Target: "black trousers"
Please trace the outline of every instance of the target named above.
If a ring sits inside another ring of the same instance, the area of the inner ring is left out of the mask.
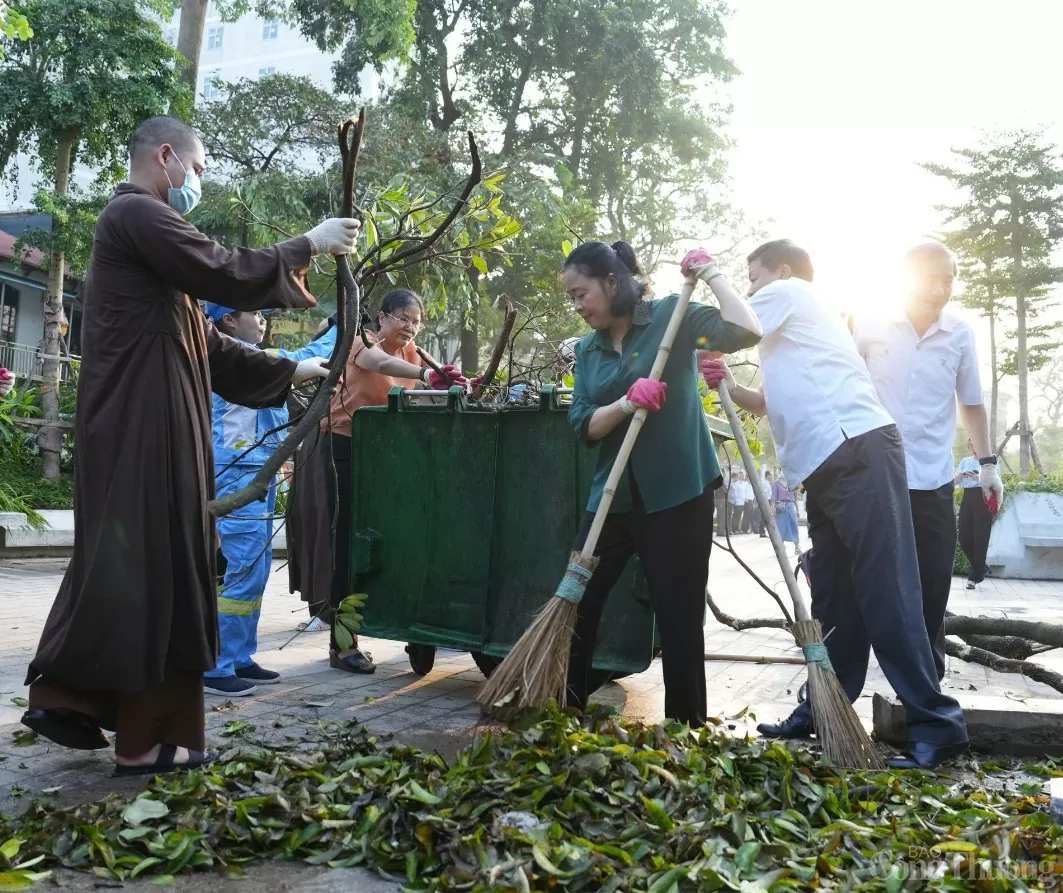
[[[754,513],[755,501],[751,500],[745,502],[742,518],[743,533],[752,533],[754,530]]]
[[[610,592],[634,553],[640,558],[647,581],[661,641],[666,717],[698,726],[704,725],[707,714],[703,632],[708,564],[712,541],[713,484],[696,498],[678,506],[651,514],[646,512],[632,476],[633,511],[608,515],[595,552],[600,561],[581,599],[571,647],[567,698],[569,705],[585,709],[589,695],[589,680],[601,616]],[[581,549],[589,532],[594,515],[587,512],[577,537],[575,549]]]
[[[944,679],[945,671],[945,645],[944,622],[951,586],[957,538],[955,517],[953,484],[950,482],[935,490],[910,490],[909,494],[915,537],[925,626],[932,648],[935,667],[939,681]]]
[[[809,559],[812,588],[812,615],[821,622],[831,662],[849,698],[855,701],[863,689],[872,646],[883,672],[906,709],[910,740],[939,744],[965,743],[968,735],[958,702],[942,692],[924,619],[917,552],[902,444],[897,428],[892,425],[846,440],[806,481],[808,527],[813,549]],[[808,700],[798,707],[797,714],[809,717],[810,705]]]
[[[728,503],[727,528],[728,532],[732,535],[737,534],[742,532],[741,528],[744,511],[744,504],[740,504]]]
[[[959,540],[960,546],[971,564],[971,571],[968,578],[972,583],[980,583],[985,579],[986,559],[993,521],[993,517],[985,501],[980,487],[964,488],[959,514]]]

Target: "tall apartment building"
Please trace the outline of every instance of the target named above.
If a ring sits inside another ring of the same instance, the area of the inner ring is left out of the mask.
[[[215,80],[234,81],[244,78],[257,79],[277,72],[309,77],[321,87],[330,88],[332,81],[332,65],[336,55],[323,53],[294,27],[276,19],[263,19],[253,14],[248,14],[233,22],[223,22],[214,3],[209,3],[200,58],[197,102],[213,99],[216,95]],[[363,95],[372,95],[376,89],[375,73],[369,70],[363,73],[361,87]],[[166,28],[167,39],[176,46],[179,21],[179,13]]]

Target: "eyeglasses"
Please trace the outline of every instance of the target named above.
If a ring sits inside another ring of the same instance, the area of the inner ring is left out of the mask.
[[[423,327],[423,322],[419,320],[412,320],[405,316],[397,317],[389,313],[382,311],[384,315],[403,326],[416,332],[421,330]]]

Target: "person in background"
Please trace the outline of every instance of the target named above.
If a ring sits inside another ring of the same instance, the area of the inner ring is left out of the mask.
[[[727,386],[737,406],[768,418],[786,483],[805,486],[811,553],[812,615],[822,623],[830,662],[851,701],[863,690],[872,646],[883,672],[903,703],[908,723],[907,753],[889,760],[891,768],[931,768],[966,751],[969,739],[959,703],[941,690],[923,617],[917,553],[908,495],[904,451],[897,426],[879,401],[873,384],[844,320],[816,299],[810,256],[787,239],[762,244],[748,258],[750,303],[765,334],[758,348],[763,386],[755,389],[735,385],[722,360],[708,359],[701,365],[707,386]],[[783,723],[758,725],[761,734],[779,739],[812,735],[811,704],[807,699]]]
[[[634,414],[641,408],[649,412],[619,483],[594,554],[600,560],[579,603],[569,660],[568,704],[584,710],[590,693],[590,676],[600,620],[611,591],[633,555],[638,556],[646,577],[661,641],[666,717],[695,726],[705,725],[707,714],[704,655],[705,592],[712,540],[713,491],[721,484],[721,475],[698,390],[695,353],[700,348],[730,353],[752,346],[759,338],[759,326],[745,301],[724,281],[708,254],[684,258],[683,274],[701,277],[717,297],[719,308],[691,302],[682,317],[660,381],[648,378],[679,296],[648,301],[649,289],[631,244],[619,241],[612,244],[585,242],[572,251],[563,264],[563,283],[576,312],[592,330],[576,347],[575,387],[568,418],[582,443],[599,447],[590,497],[573,549],[583,549],[607,481]]]
[[[728,512],[727,517],[727,530],[732,536],[741,533],[741,525],[744,508],[744,501],[743,472],[735,470],[731,474],[730,483],[727,489]]]
[[[728,505],[727,498],[729,490],[730,480],[730,476],[727,469],[722,469],[721,486],[714,491],[714,516],[715,532],[717,536],[723,536],[727,518]]]
[[[384,295],[377,318],[378,331],[355,339],[340,386],[331,402],[329,416],[322,421],[321,429],[328,437],[329,456],[326,467],[330,473],[326,494],[328,501],[327,516],[335,531],[334,546],[331,556],[332,571],[329,588],[329,604],[333,612],[330,666],[352,673],[374,673],[375,667],[370,656],[361,651],[356,642],[352,648],[340,649],[335,637],[335,611],[350,592],[350,525],[352,474],[352,422],[355,412],[362,407],[385,405],[392,387],[447,389],[451,383],[467,385],[467,381],[453,365],[442,366],[449,382],[420,360],[414,340],[423,327],[425,309],[421,298],[410,289],[396,288]]]
[[[227,248],[211,240],[184,219],[198,203],[206,158],[203,143],[195,132],[177,119],[159,116],[144,121],[131,136],[129,182],[120,183],[96,222],[84,297],[82,352],[77,392],[73,555],[27,672],[29,707],[21,722],[61,746],[96,750],[111,744],[101,729],[115,730],[116,775],[154,774],[202,765],[206,760],[203,673],[216,665],[218,641],[215,521],[208,506],[215,494],[211,425],[211,392],[251,407],[282,406],[292,386],[328,375],[321,360],[295,361],[265,354],[220,333],[208,323],[197,301],[221,295],[236,309],[314,307],[305,283],[313,256],[347,254],[355,249],[360,223],[352,218],[327,220],[304,235],[264,249]]]
[[[224,697],[244,697],[254,693],[257,685],[279,683],[281,674],[261,667],[252,659],[257,649],[257,632],[263,599],[271,568],[277,484],[275,480],[265,498],[219,519],[217,523],[225,569],[221,589],[217,596],[220,646],[216,667],[204,673],[205,692]],[[287,433],[288,406],[253,409],[236,404],[214,393],[212,414],[216,488],[219,498],[246,486],[275,452]],[[204,311],[219,331],[256,349],[267,333],[264,315],[257,311],[242,311],[209,302]],[[271,350],[267,353],[296,361],[328,357],[331,352],[327,341],[317,341],[297,351]]]
[[[766,500],[770,503],[772,497],[773,475],[771,469],[766,469],[763,478],[760,482],[761,489]],[[761,538],[767,538],[767,519],[761,517],[759,523],[757,532]],[[758,512],[759,510],[759,502],[758,504]]]
[[[780,476],[771,484],[770,500],[776,524],[783,542],[794,543],[794,557],[800,556],[799,537],[799,523],[796,500],[796,491],[789,488]]]
[[[754,492],[754,481],[750,480],[747,475],[743,475],[743,482],[742,495],[743,501],[742,524],[742,532],[746,534],[750,534],[754,532],[755,526],[755,514],[754,509],[756,504]]]
[[[15,379],[13,374],[5,368],[0,367],[0,399],[6,396],[13,388]]]
[[[899,318],[872,322],[857,321],[853,335],[882,405],[897,424],[904,451],[909,500],[914,529],[921,586],[923,614],[939,680],[945,677],[945,646],[944,621],[951,587],[957,536],[954,497],[953,449],[958,405],[960,418],[979,458],[981,488],[985,496],[994,495],[999,505],[1003,497],[1003,486],[992,451],[973,332],[967,323],[945,309],[951,297],[958,268],[953,252],[939,242],[928,242],[911,249],[906,256],[908,291],[904,313]]]
[[[955,481],[963,490],[959,513],[958,534],[959,544],[971,566],[966,585],[967,590],[973,590],[990,573],[986,561],[993,520],[993,515],[987,503],[980,483],[981,469],[978,459],[978,454],[972,442],[968,438],[969,455],[960,460],[956,473]]]

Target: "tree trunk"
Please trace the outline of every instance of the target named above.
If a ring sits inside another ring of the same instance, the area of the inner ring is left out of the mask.
[[[185,63],[181,71],[181,77],[191,88],[194,94],[198,84],[199,59],[201,50],[208,6],[208,0],[182,0],[177,50],[184,58]]]
[[[1028,368],[1026,318],[1026,285],[1024,277],[1020,227],[1022,223],[1022,213],[1019,197],[1015,192],[1011,194],[1013,221],[1011,245],[1012,263],[1012,281],[1015,285],[1016,299],[1017,334],[1017,365],[1019,405],[1020,474],[1024,477],[1029,475],[1031,466],[1030,433],[1028,410]]]
[[[42,461],[43,476],[47,480],[57,480],[60,476],[60,468],[63,431],[56,424],[59,420],[59,393],[61,377],[60,355],[62,336],[61,326],[65,320],[63,305],[63,292],[65,265],[65,253],[53,243],[48,276],[48,286],[44,304],[44,334],[41,351],[43,362],[41,393],[42,414],[44,425],[39,429],[36,440]],[[68,191],[74,133],[61,135],[58,143],[54,191],[56,196],[65,196]],[[55,237],[55,223],[53,219],[53,241]]]

